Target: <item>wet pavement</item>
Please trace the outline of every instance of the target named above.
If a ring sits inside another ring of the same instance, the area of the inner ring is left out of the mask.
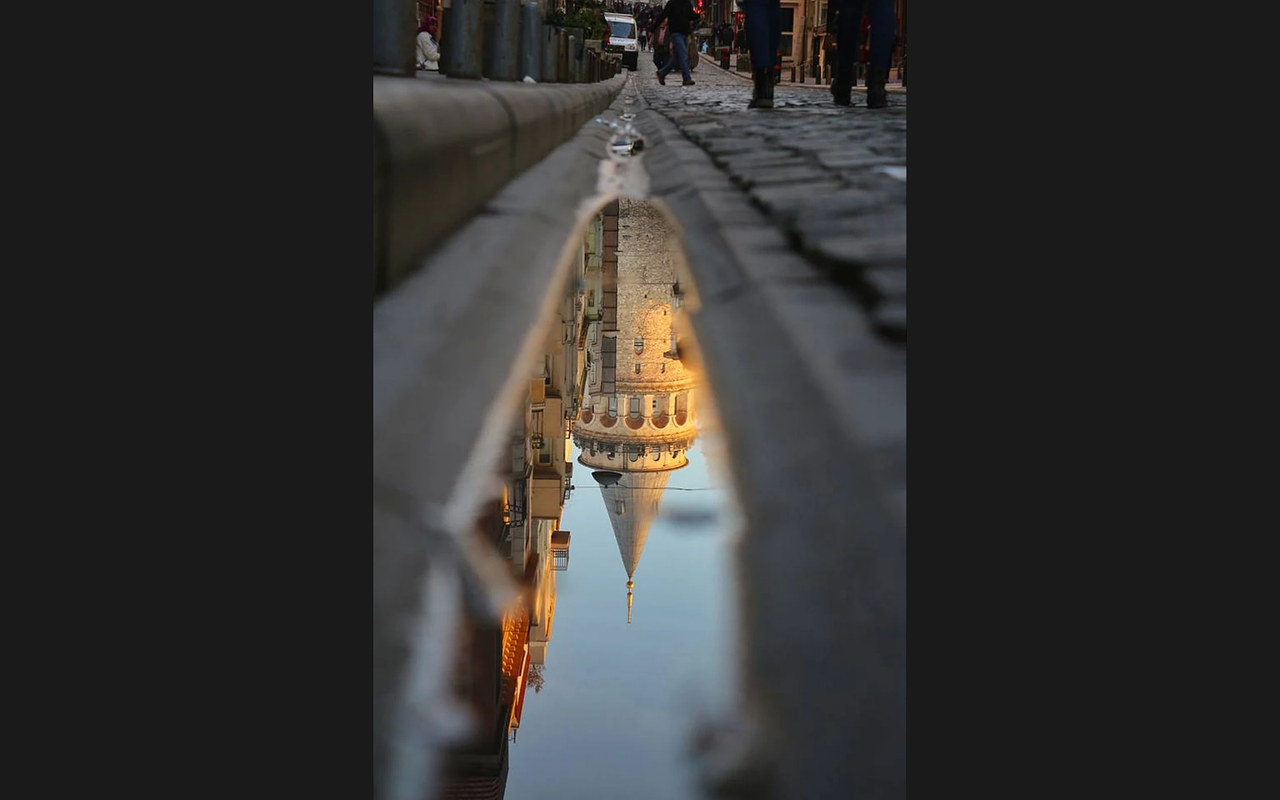
[[[504,797],[510,800],[590,798],[694,800],[702,797],[690,740],[699,725],[731,707],[736,690],[730,548],[738,515],[723,461],[725,450],[680,291],[680,248],[670,223],[656,203],[623,197],[609,204],[587,224],[580,261],[529,370],[530,387],[511,426],[510,447],[498,456],[502,494],[477,524],[479,539],[509,566],[521,589],[499,626],[472,623],[455,674],[478,728],[453,752],[439,798]]]

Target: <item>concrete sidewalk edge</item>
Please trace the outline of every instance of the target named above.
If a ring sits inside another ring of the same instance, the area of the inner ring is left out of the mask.
[[[374,143],[374,298],[399,283],[450,234],[458,230],[501,188],[573,136],[593,116],[608,107],[628,79],[626,73],[596,84],[535,84],[470,81],[431,81],[373,76]]]

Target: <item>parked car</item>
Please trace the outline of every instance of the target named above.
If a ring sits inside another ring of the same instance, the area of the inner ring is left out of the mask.
[[[604,16],[609,28],[608,44],[604,48],[606,52],[620,54],[622,58],[622,64],[631,70],[637,70],[639,48],[637,23],[635,17],[627,14],[613,13],[605,13]]]

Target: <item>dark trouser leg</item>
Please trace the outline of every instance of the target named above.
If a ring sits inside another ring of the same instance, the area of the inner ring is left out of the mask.
[[[862,4],[861,0],[842,0],[837,22],[835,73],[831,88],[835,104],[840,105],[851,105],[851,91],[854,81],[854,72],[859,45],[858,37],[861,29]]]
[[[659,69],[658,73],[660,76],[664,76],[674,69],[677,63],[676,53],[673,46],[669,46],[670,54],[668,59],[664,66]]]
[[[749,108],[773,108],[774,68],[775,60],[780,40],[780,27],[781,13],[779,0],[745,0],[746,31],[752,67],[753,93]]]
[[[746,37],[753,69],[764,68],[772,70],[781,35],[780,28],[781,13],[779,0],[744,0]]]
[[[868,108],[883,108],[888,106],[886,87],[892,46],[896,33],[897,22],[893,7],[892,0],[870,0],[870,7],[869,11],[871,24],[869,61],[867,77]]]
[[[882,66],[888,68],[893,42],[897,33],[897,21],[892,0],[870,0],[869,12],[871,25],[869,61],[871,67]]]
[[[687,48],[687,38],[682,34],[676,33],[672,35],[672,41],[674,52],[673,61],[678,61],[682,74],[683,80],[688,81],[693,80],[690,73]]]

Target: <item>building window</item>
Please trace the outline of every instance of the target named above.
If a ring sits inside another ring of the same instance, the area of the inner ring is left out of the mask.
[[[795,7],[783,7],[781,10],[781,35],[780,50],[783,57],[790,57],[792,54],[792,44],[794,25]]]
[[[661,364],[660,368],[660,372],[665,375],[666,369],[666,364],[665,362]]]
[[[642,352],[644,348],[644,338],[637,338],[634,343],[634,348],[638,354]]]
[[[609,411],[609,415],[616,417],[617,413],[617,396],[610,396],[608,405]]]
[[[640,363],[636,363],[635,366],[635,374],[640,375],[642,370],[642,367]]]
[[[641,414],[641,398],[637,396],[630,397],[630,406],[629,415],[633,418],[638,418]]]

